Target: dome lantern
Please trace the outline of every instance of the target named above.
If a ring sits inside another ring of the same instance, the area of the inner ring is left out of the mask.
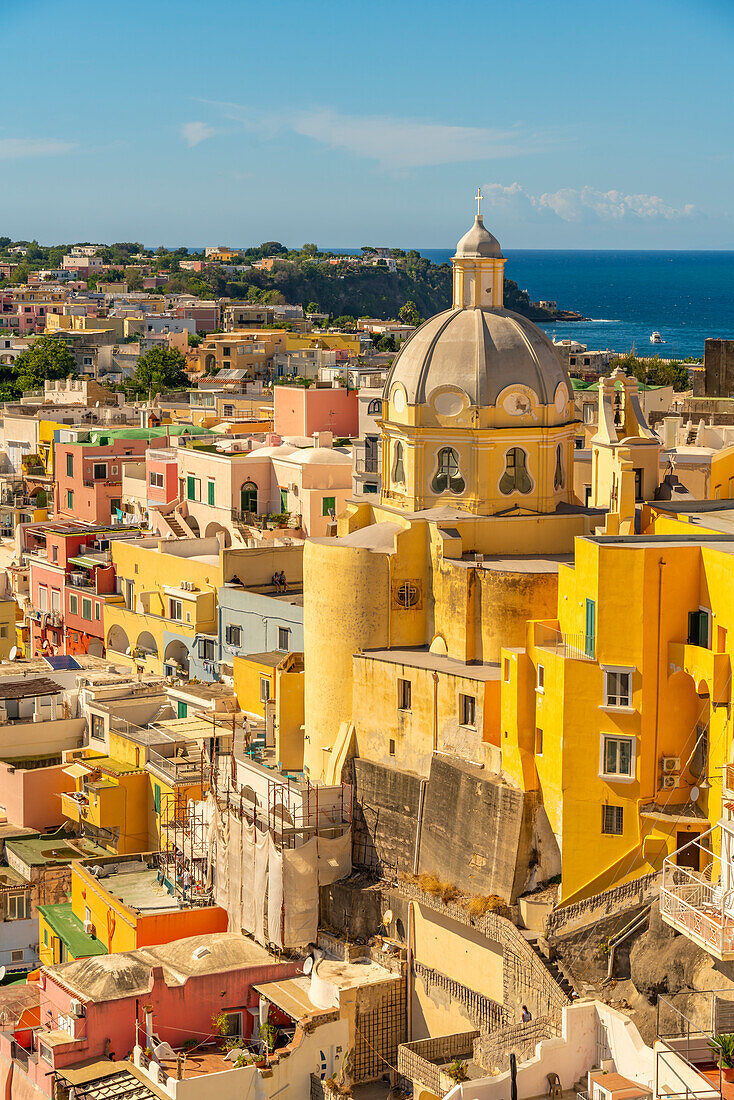
[[[501,308],[503,304],[503,270],[505,261],[498,240],[485,228],[481,211],[482,194],[480,187],[476,196],[477,208],[473,226],[459,241],[452,262],[454,270],[453,281],[453,308]]]

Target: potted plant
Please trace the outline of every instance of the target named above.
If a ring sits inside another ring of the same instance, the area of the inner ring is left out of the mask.
[[[275,1046],[275,1041],[277,1033],[277,1027],[273,1024],[266,1021],[260,1027],[260,1035],[267,1053],[273,1053]]]
[[[451,1063],[445,1070],[446,1074],[454,1081],[458,1084],[467,1080],[468,1076],[467,1068],[465,1063],[456,1058]]]
[[[717,1056],[724,1080],[728,1082],[734,1082],[734,1034],[728,1033],[723,1033],[713,1038],[709,1044],[712,1051]]]

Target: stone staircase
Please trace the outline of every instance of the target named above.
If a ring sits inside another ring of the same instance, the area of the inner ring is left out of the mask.
[[[187,532],[185,532],[175,511],[164,517],[168,525],[175,535],[179,538],[183,538],[187,537]]]
[[[553,956],[552,949],[547,940],[540,938],[527,939],[529,944],[545,968],[549,975],[569,1000],[576,991],[571,977],[567,970]]]

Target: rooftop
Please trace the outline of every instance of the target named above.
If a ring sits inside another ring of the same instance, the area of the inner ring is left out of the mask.
[[[71,902],[61,904],[38,906],[38,911],[65,945],[70,953],[75,959],[97,955],[106,954],[106,950],[102,943],[95,937],[86,933],[80,920],[73,912]]]
[[[240,934],[226,932],[187,937],[168,944],[143,948],[134,951],[94,957],[56,965],[48,972],[52,975],[57,974],[65,986],[76,992],[81,999],[100,1002],[144,995],[150,991],[151,969],[161,966],[168,986],[183,986],[190,977],[212,974],[229,974],[236,970],[248,967],[265,967],[274,965],[274,960],[265,949]],[[206,949],[200,954],[198,948]]]
[[[432,653],[428,649],[417,647],[411,648],[400,648],[368,650],[355,655],[355,659],[369,659],[421,669],[430,670],[484,682],[500,679],[500,663],[466,663],[442,654]]]
[[[109,854],[106,850],[85,838],[60,836],[56,834],[6,839],[5,850],[27,866],[42,866],[55,863],[65,863],[75,860],[92,858]]]

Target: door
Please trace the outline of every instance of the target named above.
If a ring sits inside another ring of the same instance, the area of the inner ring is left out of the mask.
[[[240,511],[245,512],[257,513],[257,488],[255,484],[251,482],[246,482],[241,489]]]
[[[643,500],[642,490],[642,468],[634,468],[635,480],[635,499],[637,503]]]
[[[585,612],[585,652],[587,656],[593,659],[595,654],[595,601],[587,598]]]
[[[683,867],[697,872],[700,870],[699,863],[700,848],[690,842],[698,840],[698,834],[693,834],[686,832],[676,832],[676,839],[677,855],[676,862],[678,867]]]

